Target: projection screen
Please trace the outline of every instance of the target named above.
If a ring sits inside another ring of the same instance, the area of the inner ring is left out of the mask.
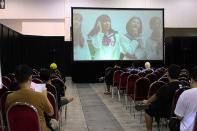
[[[72,28],[73,54],[73,61],[86,61],[109,60],[163,60],[163,55],[164,17],[164,9],[135,9],[103,8],[92,8],[76,7],[72,7]]]

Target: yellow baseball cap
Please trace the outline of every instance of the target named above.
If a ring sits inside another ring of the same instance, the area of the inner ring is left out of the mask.
[[[57,69],[57,67],[56,63],[51,63],[50,65],[50,69]]]

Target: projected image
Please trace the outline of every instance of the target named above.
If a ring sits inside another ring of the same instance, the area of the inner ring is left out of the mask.
[[[93,60],[163,60],[163,14],[162,10],[127,10],[87,9],[83,8],[81,9],[73,8],[73,13],[72,17],[73,23],[73,51],[74,61]]]

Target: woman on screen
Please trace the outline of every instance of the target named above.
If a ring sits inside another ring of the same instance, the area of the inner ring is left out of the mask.
[[[74,60],[90,60],[91,58],[88,46],[82,33],[81,25],[82,23],[82,16],[78,13],[74,13],[73,16],[73,27],[74,39],[73,44],[74,42]]]
[[[88,43],[90,50],[91,55],[93,60],[119,60],[120,56],[119,40],[119,36],[117,31],[114,31],[111,27],[111,20],[109,16],[107,15],[102,15],[98,17],[95,24],[93,28],[88,35]]]
[[[145,55],[145,51],[144,50],[141,36],[142,30],[142,23],[139,17],[132,17],[127,23],[126,28],[127,34],[124,35],[121,39],[121,53],[123,54],[123,58],[120,59],[129,60],[140,60],[144,59]]]
[[[152,17],[149,23],[150,27],[152,31],[151,35],[150,36],[146,41],[146,49],[147,59],[152,60],[162,60],[163,56],[162,55],[163,50],[162,45],[162,39],[163,41],[162,34],[162,26],[161,19],[158,17]]]

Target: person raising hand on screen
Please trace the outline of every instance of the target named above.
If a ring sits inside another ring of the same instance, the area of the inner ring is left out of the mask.
[[[73,28],[74,38],[73,42],[74,46],[74,60],[89,60],[91,59],[89,49],[84,36],[83,37],[82,28],[82,19],[83,21],[82,15],[81,15],[78,13],[74,13],[73,16]]]
[[[88,41],[89,47],[91,54],[93,60],[119,60],[120,56],[119,38],[119,36],[118,32],[112,29],[111,24],[111,20],[109,16],[107,15],[102,15],[98,17],[95,24],[93,28],[88,35]]]

